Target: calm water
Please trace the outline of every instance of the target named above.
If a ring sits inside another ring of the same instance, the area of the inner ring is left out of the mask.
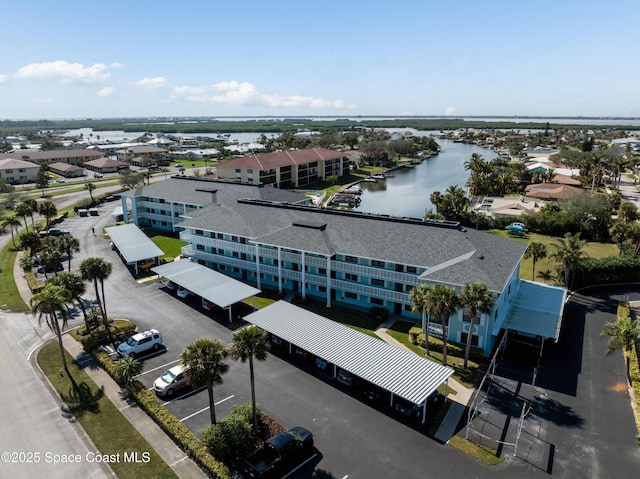
[[[492,150],[467,144],[458,143],[448,140],[437,140],[442,149],[441,154],[425,160],[420,164],[411,169],[401,169],[396,171],[396,176],[376,183],[361,183],[360,185],[364,191],[361,196],[362,202],[356,210],[376,213],[420,218],[425,214],[426,210],[435,209],[429,200],[430,195],[435,191],[444,192],[449,185],[458,185],[464,188],[468,177],[468,172],[464,168],[464,163],[469,160],[473,153],[480,154],[486,161],[498,157]]]

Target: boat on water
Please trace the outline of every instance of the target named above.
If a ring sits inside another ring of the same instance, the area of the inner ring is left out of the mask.
[[[374,174],[376,175],[371,175],[371,179],[372,178],[376,180],[384,180],[386,179],[385,175],[381,174]]]
[[[344,190],[343,193],[360,195],[361,194],[363,193],[362,189],[358,186],[356,185],[354,185]]]

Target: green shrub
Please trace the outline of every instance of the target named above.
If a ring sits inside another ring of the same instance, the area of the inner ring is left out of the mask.
[[[44,285],[39,283],[37,278],[33,271],[29,271],[25,272],[25,278],[30,289],[33,294],[37,294],[38,293],[44,288]]]
[[[91,332],[92,333],[86,336],[86,331],[82,328],[83,332],[79,331],[79,334],[82,334],[80,341],[86,351],[90,353],[102,345],[108,344],[110,339],[107,330],[103,329]],[[135,331],[137,327],[136,323],[132,322],[124,322],[120,321],[117,325],[110,325],[111,334],[115,337],[124,336],[128,335]]]
[[[576,275],[574,283],[574,287],[606,283],[612,283],[635,282],[640,280],[640,257],[634,256],[609,256],[602,258],[591,258],[581,261],[579,270]]]
[[[230,415],[238,416],[244,420],[248,424],[253,424],[253,417],[252,406],[250,402],[244,403],[235,405],[231,407],[230,411]],[[260,404],[256,404],[256,411],[258,418],[261,416],[261,409],[259,405]]]
[[[252,451],[254,445],[252,429],[242,416],[233,414],[215,424],[210,426],[203,432],[203,440],[212,455],[228,463],[238,462]]]
[[[166,407],[159,403],[157,398],[151,391],[147,390],[143,384],[137,380],[133,380],[127,386],[127,390],[141,408],[184,450],[188,452],[191,458],[204,468],[209,471],[212,477],[222,479],[232,479],[228,468],[209,453],[203,442],[199,440],[191,430],[168,411]],[[94,349],[92,353],[94,357],[115,380],[115,364],[107,354],[98,349]]]
[[[466,347],[465,344],[452,343],[448,340],[447,347],[448,355],[463,358]],[[410,339],[413,335],[416,339],[416,344],[425,349],[425,335],[420,331],[422,331],[421,327],[415,326],[410,329],[409,334]],[[442,353],[443,349],[443,341],[437,337],[429,336],[429,350],[432,352]],[[484,361],[484,352],[479,348],[475,347],[471,347],[469,356],[472,361],[476,362],[480,362]]]

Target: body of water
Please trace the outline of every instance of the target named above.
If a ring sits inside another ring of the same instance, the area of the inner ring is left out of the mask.
[[[395,172],[396,176],[376,183],[360,183],[363,192],[360,205],[354,210],[375,213],[422,218],[427,210],[431,209],[435,210],[429,199],[430,195],[435,191],[444,192],[450,185],[457,185],[464,188],[469,174],[464,168],[464,163],[469,160],[473,153],[479,154],[486,160],[495,159],[498,155],[490,149],[478,147],[478,146],[439,139],[438,142],[443,150],[438,154],[409,169],[400,169]]]

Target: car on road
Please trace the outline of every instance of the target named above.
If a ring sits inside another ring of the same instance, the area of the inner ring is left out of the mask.
[[[63,178],[58,178],[54,181],[57,183],[64,183],[67,181]]]
[[[179,163],[176,163],[174,166],[174,167],[179,168],[183,167],[183,164]]]
[[[98,172],[94,174],[94,178],[102,178],[103,176],[103,174]]]
[[[135,334],[126,341],[120,344],[117,349],[118,354],[123,357],[128,356],[134,358],[150,350],[158,350],[164,342],[161,335],[157,329],[151,329],[140,333]]]
[[[165,372],[153,382],[153,388],[157,395],[170,397],[177,391],[182,389],[188,386],[184,365],[180,364],[171,368]]]
[[[186,288],[180,287],[177,292],[177,296],[184,299],[194,296],[195,294]]]

